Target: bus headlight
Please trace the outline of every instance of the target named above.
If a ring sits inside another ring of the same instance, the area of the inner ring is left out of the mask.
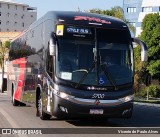
[[[134,95],[130,95],[123,98],[120,98],[119,101],[124,102],[128,102],[132,100],[133,100]]]
[[[64,99],[70,100],[68,99],[74,98],[74,96],[67,94],[63,92],[58,92],[58,96]]]

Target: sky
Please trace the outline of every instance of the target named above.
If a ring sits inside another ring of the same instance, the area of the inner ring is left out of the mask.
[[[37,7],[37,17],[39,18],[49,11],[77,11],[78,9],[78,8],[82,11],[91,9],[96,8],[104,10],[110,9],[115,6],[120,6],[122,7],[123,0],[15,0],[13,1],[19,2],[25,4],[27,4],[32,7]]]

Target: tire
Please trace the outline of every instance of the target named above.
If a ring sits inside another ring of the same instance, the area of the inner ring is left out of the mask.
[[[12,88],[12,102],[13,106],[19,106],[20,104],[20,102],[15,99],[14,96],[14,92]]]
[[[38,99],[38,114],[40,117],[40,119],[45,120],[49,120],[51,117],[52,116],[44,112],[43,107],[43,103],[41,95],[40,95]]]

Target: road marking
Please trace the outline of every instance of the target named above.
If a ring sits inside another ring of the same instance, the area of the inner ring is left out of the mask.
[[[0,109],[0,113],[3,115],[13,128],[20,128],[20,126],[18,126],[18,125],[13,118],[12,119],[10,115],[7,114],[9,113],[6,113],[1,107]],[[14,134],[20,137],[29,137],[26,135],[22,135],[18,134],[20,135],[16,134]]]

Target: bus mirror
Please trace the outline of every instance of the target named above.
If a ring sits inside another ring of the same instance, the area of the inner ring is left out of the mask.
[[[148,49],[145,43],[144,42],[137,38],[132,38],[132,41],[139,45],[140,45],[141,49],[141,61],[147,61],[148,59]]]
[[[50,39],[49,46],[49,51],[50,53],[48,54],[52,55],[50,56],[55,55],[56,49],[55,50],[56,46],[56,39],[54,34],[52,34]]]
[[[147,61],[148,59],[148,54],[147,56],[148,52],[146,51],[141,51],[141,61]]]

